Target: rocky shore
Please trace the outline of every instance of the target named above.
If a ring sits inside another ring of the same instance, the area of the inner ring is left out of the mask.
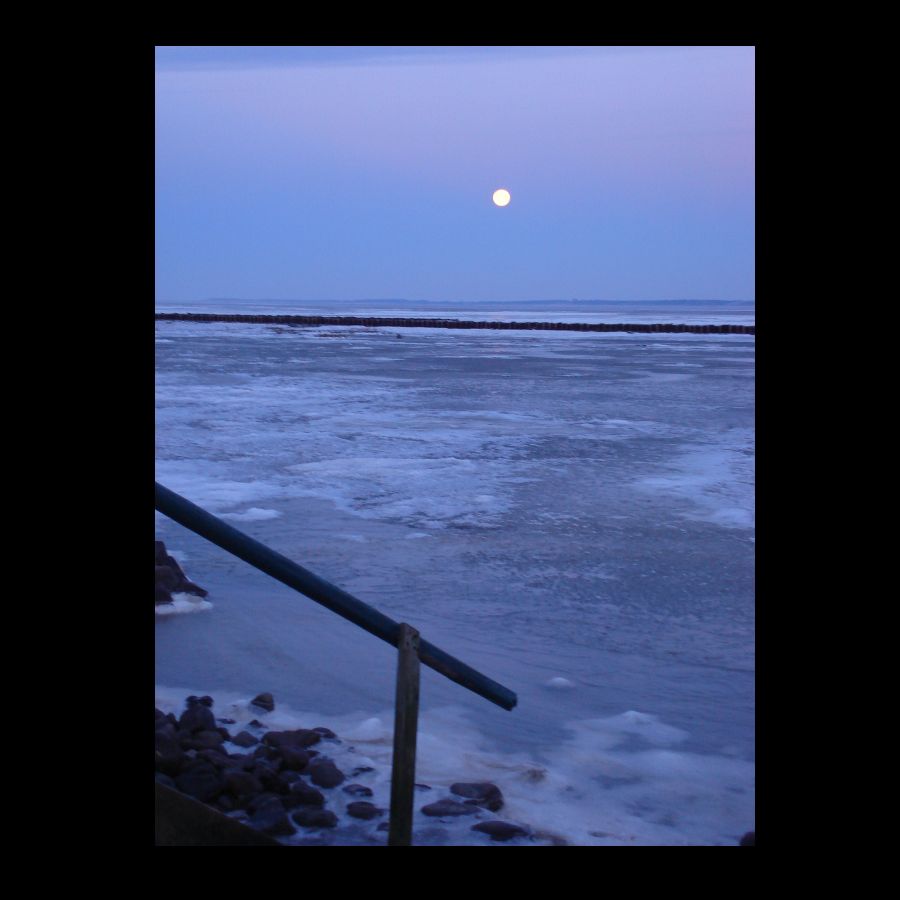
[[[275,731],[255,717],[240,729],[228,729],[238,723],[229,718],[216,718],[212,696],[188,696],[180,716],[155,709],[156,780],[286,844],[324,843],[315,836],[347,826],[368,826],[354,829],[355,843],[386,843],[389,809],[374,801],[375,769],[367,764],[341,770],[331,756],[344,742],[331,730],[322,726]],[[560,844],[566,841],[494,815],[503,811],[504,799],[499,787],[489,782],[459,782],[451,785],[447,794],[432,798],[430,784],[415,785],[422,798],[415,807],[421,815],[445,824],[468,817],[475,822],[468,828],[477,838],[469,843],[498,842]],[[266,692],[254,698],[247,708],[263,717],[274,710],[274,697]]]

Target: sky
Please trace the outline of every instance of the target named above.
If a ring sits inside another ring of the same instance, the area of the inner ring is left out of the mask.
[[[751,47],[207,47],[158,47],[156,51],[156,299],[161,304],[225,298],[272,300],[336,300],[393,299],[447,301],[577,299],[637,300],[690,299],[754,300],[755,54]],[[508,189],[512,201],[502,209],[491,201],[496,188]]]

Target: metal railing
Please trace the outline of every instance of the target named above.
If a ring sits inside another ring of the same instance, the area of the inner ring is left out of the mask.
[[[398,657],[389,841],[390,845],[411,845],[411,835],[419,688],[419,662],[506,710],[512,710],[518,701],[515,693],[430,643],[420,638],[418,631],[406,623],[398,623],[351,595],[233,527],[160,484],[155,483],[155,508],[164,515],[397,648]]]

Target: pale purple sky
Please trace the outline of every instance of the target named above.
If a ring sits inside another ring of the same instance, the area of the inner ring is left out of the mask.
[[[157,49],[156,245],[158,302],[181,302],[219,297],[279,300],[347,299],[492,300],[567,299],[754,299],[754,230],[755,56],[753,47],[256,47],[161,47]],[[498,186],[509,189],[513,201],[501,210],[490,196]]]

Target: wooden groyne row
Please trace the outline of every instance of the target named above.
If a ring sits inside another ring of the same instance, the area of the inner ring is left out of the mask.
[[[320,326],[327,325],[404,328],[411,327],[511,330],[544,330],[567,331],[657,333],[736,334],[755,335],[755,325],[709,325],[660,323],[656,324],[636,323],[581,323],[482,321],[450,319],[381,317],[292,315],[203,314],[199,313],[155,313],[156,320],[168,320],[196,322],[227,322],[297,326]]]

